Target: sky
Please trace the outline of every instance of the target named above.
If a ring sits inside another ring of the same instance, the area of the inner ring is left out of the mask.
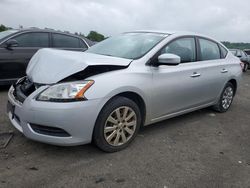
[[[0,23],[17,29],[21,25],[26,28],[28,27],[51,28],[64,31],[76,32],[80,32],[86,35],[91,30],[97,31],[107,36],[111,36],[125,31],[149,29],[154,30],[179,31],[189,31],[196,32],[210,36],[220,41],[241,42],[250,42],[250,0],[157,0],[0,0]]]

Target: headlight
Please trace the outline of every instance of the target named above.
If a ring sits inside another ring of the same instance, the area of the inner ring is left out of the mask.
[[[94,81],[90,80],[92,81],[83,81],[73,82],[58,84],[51,86],[38,95],[37,100],[42,101],[46,101],[63,102],[74,101],[85,100],[84,94],[91,85],[93,85]]]

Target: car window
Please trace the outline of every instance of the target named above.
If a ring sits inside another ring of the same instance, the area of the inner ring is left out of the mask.
[[[133,33],[125,33],[112,37],[106,39],[92,46],[85,52],[90,53],[91,53],[109,56],[118,57],[129,59],[136,59],[140,58],[150,51],[150,50],[166,37],[169,35],[165,34],[137,32]]]
[[[242,54],[240,50],[238,50],[238,56],[241,57],[242,57]]]
[[[195,41],[195,39],[193,38],[181,38],[172,42],[165,47],[161,50],[161,54],[166,53],[171,53],[180,56],[181,60],[181,63],[194,62],[196,59]]]
[[[79,40],[78,38],[65,35],[61,34],[52,34],[52,39],[53,47],[62,48],[79,48]]]
[[[241,52],[241,56],[245,58],[246,56],[246,55],[242,50]]]
[[[219,45],[220,46],[221,54],[221,58],[224,59],[227,55],[228,52],[223,46]]]
[[[239,50],[236,50],[236,55],[234,55],[238,57],[239,56],[241,56],[241,55]]]
[[[79,40],[80,44],[80,48],[87,48],[87,44],[86,46],[85,42],[83,42],[80,38]]]
[[[201,54],[201,60],[211,60],[220,59],[220,51],[218,46],[217,43],[213,42],[209,40],[203,39],[199,39]]]
[[[245,57],[248,57],[248,54],[247,53],[243,51],[243,52],[245,55]]]
[[[235,57],[237,52],[236,50],[230,50],[231,54],[232,53]]]
[[[247,55],[250,55],[250,50],[244,50]]]
[[[49,35],[50,34],[41,32],[42,33],[37,32],[35,33],[27,33],[21,34],[13,38],[14,39],[18,42],[18,47],[49,47]]]

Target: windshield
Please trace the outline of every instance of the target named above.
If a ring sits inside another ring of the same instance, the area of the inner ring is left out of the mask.
[[[143,56],[144,55],[163,39],[167,36],[166,34],[146,33],[126,33],[113,37],[109,38],[93,46],[89,49],[86,52],[104,55],[118,57],[129,59],[137,59]]]
[[[18,31],[16,30],[6,30],[8,31],[4,31],[0,32],[0,40],[7,36],[16,32]]]

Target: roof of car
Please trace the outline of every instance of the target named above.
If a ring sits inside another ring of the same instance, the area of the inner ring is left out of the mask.
[[[81,38],[85,40],[89,46],[91,46],[95,43],[94,42],[82,36],[76,35],[69,32],[66,32],[65,30],[65,32],[57,30],[47,28],[43,29],[37,28],[29,28],[25,29],[12,29],[18,32],[12,33],[15,34],[25,32],[49,32],[63,34],[75,37]]]
[[[170,31],[156,30],[133,30],[135,31],[126,32],[129,33],[134,33],[132,32],[139,33],[155,33],[164,34],[171,35],[169,34],[173,34],[176,32]]]
[[[202,35],[194,32],[182,31],[174,31],[158,30],[136,30],[134,31],[130,31],[133,32],[139,32],[152,33],[167,34],[167,35],[176,34],[180,34],[184,35],[182,34],[189,35]]]
[[[183,35],[187,35],[198,36],[207,38],[212,39],[212,38],[206,35],[197,33],[196,32],[184,31],[174,31],[158,30],[137,30],[133,31],[127,32],[128,33],[136,32],[149,33],[155,33],[169,35],[176,35],[180,36]]]

